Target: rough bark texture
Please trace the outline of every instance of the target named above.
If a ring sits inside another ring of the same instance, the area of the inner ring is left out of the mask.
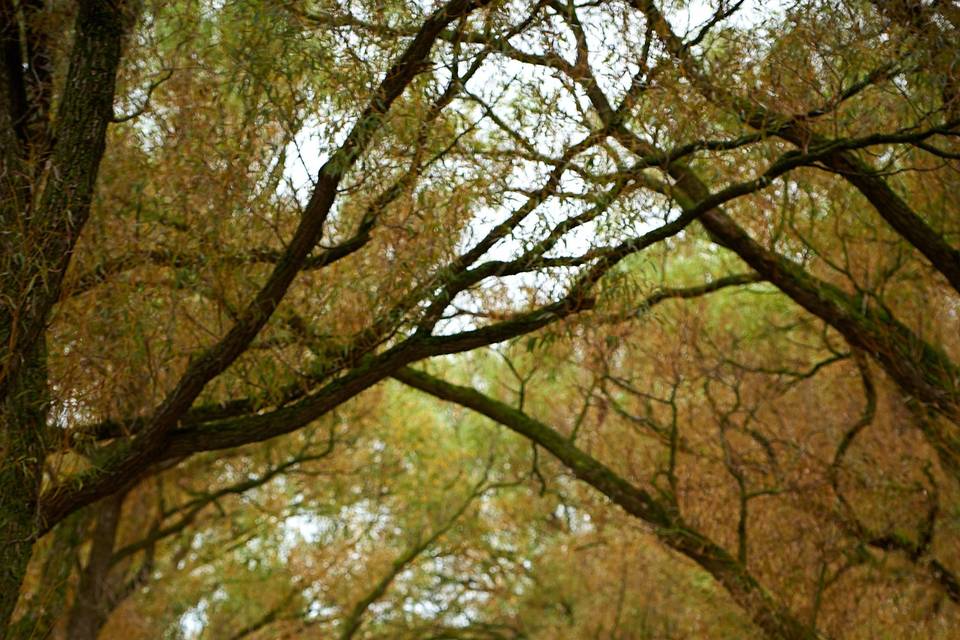
[[[0,147],[0,275],[0,468],[0,629],[6,629],[13,611],[33,544],[43,528],[38,517],[39,490],[46,445],[48,390],[44,334],[51,309],[59,297],[60,286],[74,246],[88,216],[96,177],[105,148],[106,129],[112,118],[112,105],[124,31],[131,19],[121,2],[89,0],[79,4],[69,68],[57,115],[56,142],[47,164],[40,163],[35,144],[42,137],[36,116],[45,112],[47,95],[34,85],[28,94],[20,52],[25,48],[34,67],[31,82],[35,84],[46,78],[47,61],[30,24],[20,25],[21,16],[29,19],[35,4],[28,3],[19,14],[10,1],[0,2],[0,56]],[[35,40],[21,45],[21,33],[34,36]],[[33,194],[33,184],[44,184],[41,195]],[[33,181],[34,172],[45,171],[43,181]]]
[[[25,198],[30,182],[27,123],[31,95],[44,102],[41,92],[25,90],[20,51],[36,49],[20,40],[31,28],[20,23],[28,13],[6,0],[0,0],[0,148],[2,196],[0,200],[2,253],[0,292],[0,398],[6,398],[2,425],[4,429],[0,533],[7,542],[0,563],[4,567],[0,627],[8,624],[33,541],[70,513],[101,498],[123,490],[138,479],[145,468],[165,455],[170,433],[205,385],[238,358],[267,322],[324,232],[325,219],[336,197],[339,181],[376,135],[389,108],[423,68],[440,31],[490,0],[453,0],[427,18],[398,60],[388,71],[344,143],[322,169],[316,189],[298,227],[270,277],[222,339],[195,359],[136,439],[108,449],[95,471],[51,493],[68,504],[68,508],[39,510],[52,519],[37,518],[41,463],[46,453],[41,436],[45,423],[46,376],[40,360],[37,367],[29,358],[42,347],[47,320],[60,295],[61,284],[74,246],[88,218],[99,166],[104,154],[124,36],[134,15],[122,0],[88,0],[79,3],[68,71],[59,103],[53,146],[43,165],[42,193]],[[345,399],[389,373],[385,370],[380,376],[367,376]],[[44,56],[29,54],[42,67],[47,68]]]
[[[316,263],[315,250],[336,199],[340,180],[375,138],[392,105],[428,62],[433,45],[449,26],[489,0],[453,0],[427,18],[382,81],[342,145],[323,168],[302,219],[285,250],[269,257],[275,268],[224,335],[196,357],[162,403],[140,423],[136,436],[102,447],[90,473],[54,480],[48,494],[40,495],[49,391],[45,359],[45,332],[77,240],[87,220],[106,141],[123,41],[132,19],[124,0],[80,0],[62,93],[52,100],[52,63],[34,17],[46,6],[41,0],[0,0],[0,457],[0,630],[8,625],[35,539],[79,508],[124,490],[154,463],[207,450],[237,446],[277,436],[303,426],[406,365],[432,355],[461,351],[520,335],[593,305],[587,298],[566,300],[520,319],[453,336],[433,336],[421,330],[403,344],[320,378],[310,393],[273,410],[191,422],[183,420],[206,385],[240,358],[269,320],[300,271]],[[685,218],[666,226],[659,237],[632,239],[589,271],[592,285],[616,259],[675,233],[698,215],[716,243],[729,249],[806,310],[830,324],[853,345],[871,355],[908,396],[946,420],[929,420],[922,429],[948,470],[960,479],[960,368],[940,349],[926,342],[888,312],[813,276],[798,264],[761,245],[718,206],[766,186],[772,178],[814,161],[843,177],[869,201],[883,219],[960,292],[960,253],[860,156],[851,151],[824,151],[818,157],[785,157],[760,178],[713,193],[690,169],[677,162],[670,167]],[[685,525],[673,506],[638,489],[540,423],[462,390],[445,389],[450,398],[488,414],[550,450],[579,476],[656,530],[662,541],[707,569],[772,638],[808,638],[816,636],[764,590],[742,561]],[[744,122],[806,150],[823,142],[805,127],[722,94],[709,81],[652,1],[633,0],[686,74],[709,100],[733,108]],[[96,536],[69,623],[72,637],[94,638],[105,619],[108,584],[121,498],[108,498],[100,510]],[[611,106],[590,73],[585,43],[577,65],[543,59],[583,86],[610,134],[639,154],[666,157],[628,132],[626,111]],[[455,293],[486,277],[481,269],[466,270],[488,247],[480,244],[459,264],[461,280],[448,283],[449,295],[435,299],[428,317],[438,318]],[[908,19],[921,4],[898,1],[896,15]],[[58,109],[53,128],[47,114],[53,101]],[[519,218],[503,226],[505,236]],[[362,247],[368,229],[357,237]],[[566,169],[559,167],[555,184]]]
[[[46,428],[47,398],[45,357],[43,351],[33,354],[21,369],[21,374],[0,407],[0,453],[4,462],[0,467],[0,637],[4,637],[4,631],[16,605],[22,580],[39,530],[37,502],[39,497],[43,459],[45,451],[43,434]]]
[[[105,148],[107,127],[113,116],[112,107],[124,29],[128,19],[122,8],[111,3],[92,0],[81,4],[76,23],[76,34],[62,100],[57,114],[56,141],[46,172],[45,185],[35,208],[18,196],[10,205],[11,217],[3,231],[6,239],[3,254],[5,303],[0,309],[0,326],[9,327],[9,335],[0,352],[0,395],[14,383],[26,355],[42,337],[50,311],[58,299],[62,282],[75,244],[88,218],[96,178]]]

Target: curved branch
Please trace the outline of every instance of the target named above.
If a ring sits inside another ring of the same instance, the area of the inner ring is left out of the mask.
[[[808,627],[770,596],[744,566],[721,547],[699,532],[689,528],[673,510],[660,502],[648,492],[630,483],[599,461],[577,447],[560,433],[547,425],[508,405],[478,392],[472,388],[455,385],[420,371],[404,368],[392,374],[397,380],[440,399],[471,409],[512,430],[549,451],[563,463],[575,476],[601,492],[630,514],[649,524],[658,538],[668,546],[693,560],[715,577],[750,615],[756,624],[772,638],[807,639],[818,638],[816,631]]]
[[[118,484],[137,477],[150,462],[166,454],[169,436],[208,382],[226,370],[246,349],[271,317],[323,233],[327,216],[335,201],[340,181],[377,134],[390,107],[422,69],[440,32],[451,22],[486,4],[490,0],[452,0],[427,18],[416,35],[399,58],[390,68],[356,123],[338,149],[320,170],[316,185],[298,226],[284,253],[263,286],[237,318],[235,323],[222,339],[192,360],[174,388],[156,409],[144,428],[130,441],[111,449],[96,472],[71,478],[51,488],[47,498],[61,507],[53,510],[58,519],[67,514],[62,507],[73,509],[116,491]],[[42,524],[40,528],[49,528],[55,521]]]

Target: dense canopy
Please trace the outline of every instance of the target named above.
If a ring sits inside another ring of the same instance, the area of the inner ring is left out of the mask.
[[[500,640],[571,638],[955,638],[960,625],[960,6],[950,0],[701,0],[0,0],[0,638],[380,638]]]

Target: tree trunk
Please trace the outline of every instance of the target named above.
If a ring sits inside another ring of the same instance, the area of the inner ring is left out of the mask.
[[[24,612],[7,631],[7,640],[33,640],[51,638],[63,616],[71,587],[71,578],[75,568],[80,565],[80,551],[86,536],[92,510],[87,509],[73,514],[54,530],[50,546],[44,553],[43,565],[36,583],[31,585],[30,593],[22,593],[20,605]]]
[[[89,214],[96,177],[105,147],[106,129],[113,116],[113,99],[124,34],[133,17],[123,2],[88,0],[79,3],[67,75],[59,102],[54,145],[40,195],[35,197],[30,154],[17,130],[24,117],[26,95],[19,52],[24,48],[16,3],[0,2],[0,277],[0,497],[0,638],[6,637],[35,540],[45,527],[39,522],[38,503],[46,445],[48,393],[45,335],[49,314],[57,299],[73,248]]]
[[[3,538],[0,548],[0,620],[0,638],[6,638],[5,630],[9,624],[13,611],[18,599],[21,586],[32,551],[35,528],[32,523],[31,505],[22,500],[7,500],[16,495],[15,491],[8,493],[5,489],[0,499],[0,526]],[[11,486],[11,478],[5,473],[0,476],[0,482],[4,482],[4,487]]]
[[[76,597],[69,618],[67,637],[71,640],[95,640],[110,614],[119,588],[111,574],[113,566],[115,541],[125,495],[121,493],[107,498],[100,504],[96,505],[97,517],[89,559],[82,572]]]
[[[5,637],[38,532],[37,505],[41,481],[48,402],[45,350],[41,347],[34,352],[21,367],[20,373],[0,407],[0,513],[0,638]]]

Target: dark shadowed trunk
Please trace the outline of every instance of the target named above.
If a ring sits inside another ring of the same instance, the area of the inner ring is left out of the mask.
[[[21,585],[39,528],[37,520],[37,500],[39,495],[43,460],[45,450],[43,434],[46,428],[47,398],[47,384],[45,355],[41,349],[31,355],[21,368],[21,374],[0,407],[0,452],[4,461],[0,468],[0,638],[9,621],[18,598]]]
[[[67,629],[67,637],[73,640],[95,640],[114,607],[119,590],[116,579],[111,572],[114,561],[114,548],[125,495],[119,494],[106,499],[97,506],[97,518],[89,558],[82,572],[75,600],[71,611]]]
[[[49,100],[50,66],[43,35],[37,32],[34,13],[44,5],[0,0],[0,628],[5,636],[37,534],[45,528],[38,520],[38,503],[46,445],[48,393],[45,333],[50,312],[59,299],[60,287],[74,247],[88,217],[98,170],[105,149],[107,128],[113,117],[113,99],[124,34],[132,19],[123,1],[89,0],[79,2],[69,63],[51,137],[46,114]],[[48,139],[56,139],[48,154]]]

